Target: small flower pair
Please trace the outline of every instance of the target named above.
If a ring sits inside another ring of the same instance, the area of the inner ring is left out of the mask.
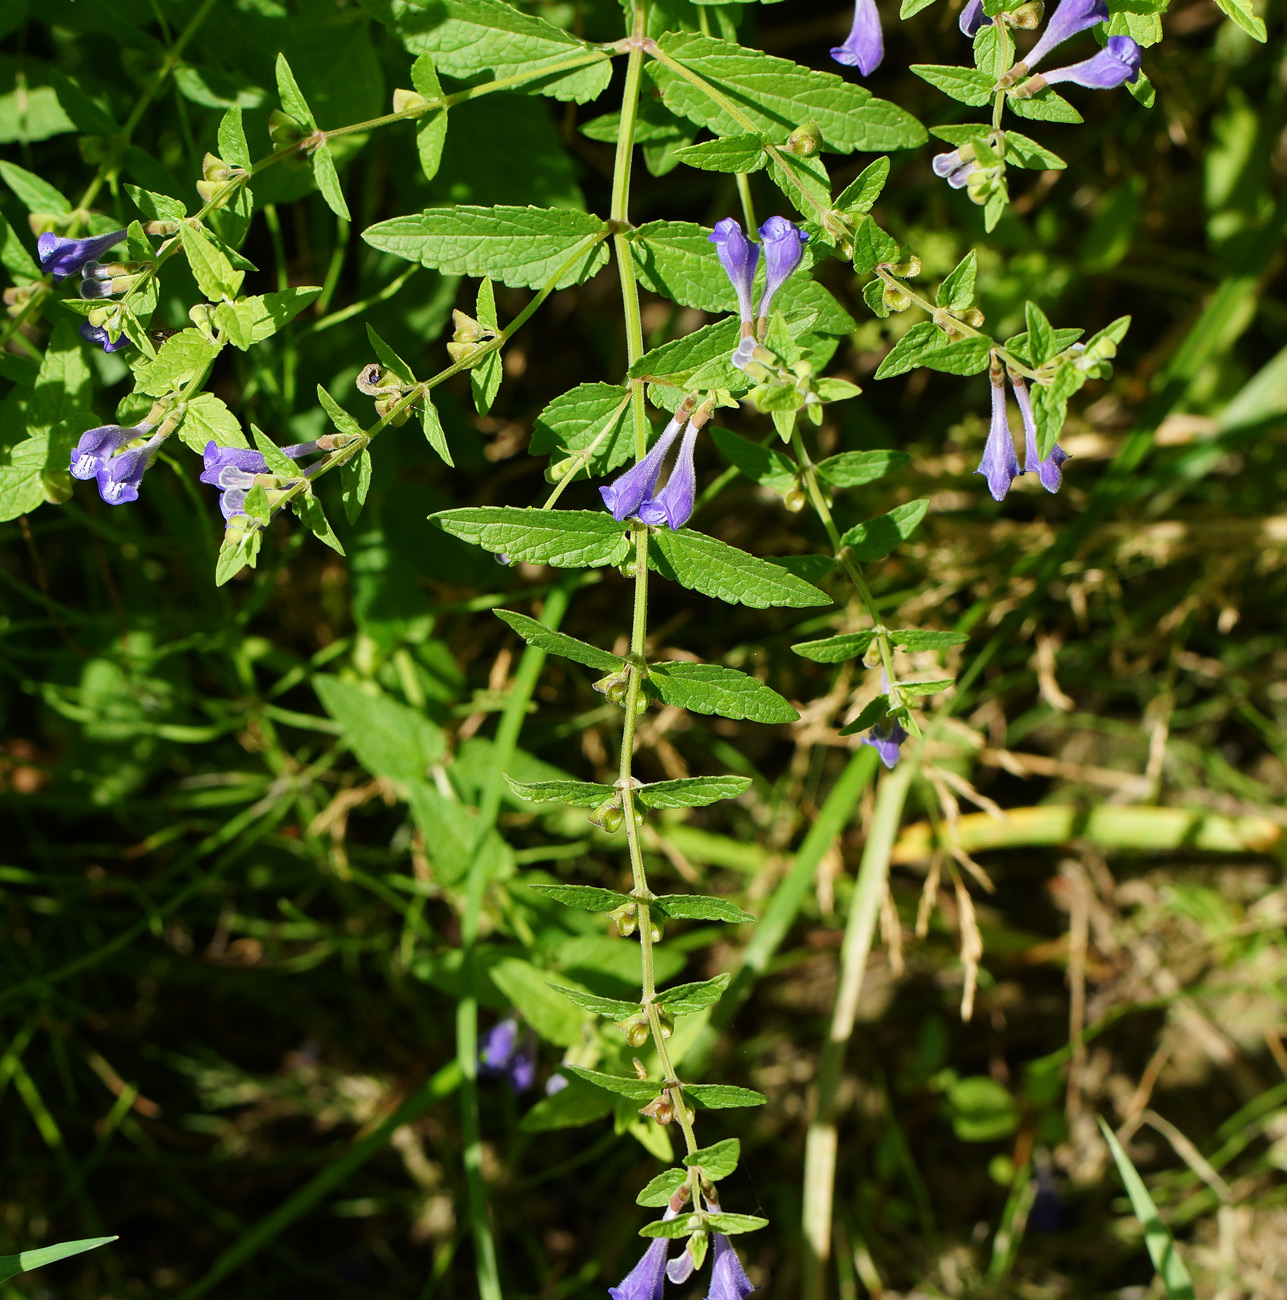
[[[683,528],[694,510],[696,488],[695,453],[696,436],[704,422],[695,416],[684,425],[683,414],[686,408],[682,406],[647,454],[612,483],[599,488],[605,505],[618,522],[634,517],[650,526],[666,526],[673,530]],[[684,433],[677,458],[664,488],[658,493],[656,488],[666,456],[682,429]]]
[[[754,298],[754,283],[761,247],[747,238],[740,225],[734,218],[725,218],[716,224],[709,239],[716,247],[720,261],[736,292],[744,336],[750,335],[755,321],[766,322],[774,296],[800,263],[808,235],[788,219],[775,215],[759,227],[766,268],[765,284],[757,308]]]
[[[648,1247],[637,1265],[618,1286],[609,1288],[610,1300],[663,1300],[666,1279],[678,1285],[688,1280],[694,1270],[693,1258],[687,1251],[668,1263],[669,1240],[657,1237]],[[737,1254],[727,1235],[716,1233],[712,1235],[714,1256],[707,1300],[743,1300],[755,1290],[744,1272]],[[663,1218],[672,1218],[676,1215],[669,1209]]]
[[[1035,472],[1042,486],[1050,493],[1057,493],[1062,483],[1062,466],[1069,456],[1056,444],[1046,458],[1039,458],[1036,425],[1029,393],[1023,380],[1011,373],[1010,382],[1025,426],[1025,462],[1023,470],[1019,469],[1006,402],[1004,369],[996,365],[991,372],[992,409],[990,430],[980,465],[975,472],[984,476],[992,496],[997,501],[1004,500],[1014,479],[1025,472]]]
[[[100,497],[109,504],[115,505],[137,500],[143,476],[165,438],[165,433],[152,434],[153,424],[141,421],[137,426],[126,427],[114,425],[96,427],[83,433],[71,453],[70,472],[73,477],[82,480],[96,479]]]
[[[266,459],[259,451],[245,448],[222,447],[211,441],[206,444],[203,454],[203,471],[199,477],[200,481],[217,487],[220,492],[220,509],[226,521],[245,513],[245,497],[256,484],[258,475],[271,474]],[[281,447],[282,453],[293,461],[316,452],[320,449],[318,441]]]
[[[536,1066],[535,1038],[530,1030],[521,1030],[516,1019],[511,1015],[495,1024],[483,1038],[478,1057],[479,1072],[485,1076],[505,1078],[515,1094],[529,1090],[534,1082]]]

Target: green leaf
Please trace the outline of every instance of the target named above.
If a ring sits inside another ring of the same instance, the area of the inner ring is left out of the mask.
[[[446,753],[446,742],[442,731],[420,712],[406,706],[374,687],[367,688],[331,675],[318,675],[313,678],[313,685],[326,712],[338,725],[341,737],[364,767],[371,773],[398,781],[421,780],[429,767],[442,761]]]
[[[341,464],[340,477],[342,500],[347,520],[351,524],[356,522],[364,505],[369,489],[372,473],[372,460],[369,450],[363,447],[358,455],[352,456]]]
[[[631,1002],[601,997],[584,991],[550,983],[549,988],[587,1010],[615,1021],[625,1019],[640,1012],[641,1004],[637,1002]]]
[[[211,393],[203,392],[187,400],[182,421],[177,432],[183,443],[198,453],[203,452],[207,443],[211,441],[222,447],[247,448],[248,442],[239,422],[222,400]]]
[[[644,806],[656,808],[702,807],[724,799],[736,798],[747,790],[752,783],[750,778],[730,775],[723,776],[686,778],[646,784],[635,790],[634,799]]]
[[[922,321],[911,327],[899,340],[877,369],[875,377],[879,379],[894,377],[921,365],[961,375],[977,373],[987,366],[991,340],[981,335],[953,341],[931,321]]]
[[[741,117],[735,117],[701,90],[657,61],[648,62],[645,69],[660,87],[667,108],[723,137],[754,131],[781,139],[805,120],[816,121],[822,133],[824,149],[845,154],[856,149],[875,152],[920,146],[927,138],[923,127],[909,113],[832,73],[813,71],[793,62],[700,34],[669,32],[658,43],[667,54],[711,84],[738,107]]]
[[[670,1015],[694,1014],[715,1004],[726,988],[732,976],[726,972],[711,980],[677,985],[658,993],[654,1001]]]
[[[584,1017],[549,985],[546,972],[526,961],[507,956],[489,966],[488,974],[493,983],[520,1013],[525,1021],[542,1039],[563,1047],[569,1047],[581,1041]]]
[[[875,636],[874,631],[869,629],[858,633],[841,634],[833,637],[795,644],[791,647],[794,652],[815,662],[824,663],[839,663],[865,654]]]
[[[559,1069],[573,1074],[587,1082],[605,1090],[621,1095],[636,1101],[650,1101],[658,1095],[661,1090],[661,1085],[658,1081],[640,1080],[636,1078],[611,1075],[582,1067],[564,1064]]]
[[[226,334],[233,345],[243,350],[270,337],[287,324],[320,294],[321,287],[305,286],[240,299],[234,303],[220,303],[215,309],[214,317],[216,326]]]
[[[31,213],[63,216],[72,212],[72,205],[58,190],[41,178],[11,162],[0,160],[0,175],[15,195]]]
[[[835,201],[834,206],[837,210],[851,215],[869,212],[879,197],[887,180],[890,168],[889,157],[879,157],[865,168],[853,182],[842,191]]]
[[[665,1170],[652,1179],[636,1197],[636,1203],[642,1206],[656,1208],[667,1205],[672,1195],[688,1178],[683,1170],[673,1168]]]
[[[833,603],[825,593],[782,568],[703,534],[687,529],[676,531],[660,529],[653,534],[649,548],[649,564],[658,572],[688,588],[727,602],[762,609],[772,606],[809,607]]]
[[[689,1212],[682,1213],[676,1219],[655,1221],[646,1225],[639,1231],[639,1235],[648,1238],[680,1239],[700,1229],[703,1223],[702,1216]]]
[[[0,1256],[0,1283],[17,1275],[118,1240],[116,1235],[66,1242],[42,1248],[28,1250],[15,1255]]]
[[[733,669],[715,665],[675,662],[650,665],[647,685],[667,704],[703,714],[714,714],[732,719],[746,719],[767,724],[784,723],[798,720],[799,714],[784,698],[756,679]]]
[[[863,286],[863,297],[870,310],[881,319],[887,319],[891,313],[884,301],[885,284],[878,278],[873,278]]]
[[[1011,337],[1005,341],[1005,347],[1027,364],[1032,364],[1029,352],[1029,337],[1026,331]],[[1055,329],[1056,354],[1062,352],[1078,340],[1084,331],[1077,329]]]
[[[605,222],[594,215],[564,208],[458,206],[426,209],[422,214],[396,217],[373,225],[363,232],[363,239],[375,248],[447,273],[477,277],[487,276],[513,287],[541,288],[548,283],[580,248],[584,254],[558,276],[556,289],[583,282],[608,263]]]
[[[1006,150],[1005,159],[1008,164],[1033,169],[1061,170],[1066,168],[1066,162],[1059,156],[1025,135],[1008,129],[1005,133]]]
[[[381,337],[369,323],[366,323],[366,332],[368,340],[382,366],[391,372],[406,385],[415,383],[415,377],[410,367]]]
[[[421,401],[421,421],[425,436],[431,447],[448,466],[455,466],[447,443],[444,429],[430,394],[426,392]]]
[[[436,176],[440,166],[447,133],[448,113],[445,107],[429,111],[416,121],[416,146],[422,169],[427,180],[431,180]],[[411,71],[413,85],[416,91],[431,103],[442,100],[445,96],[431,57],[422,53],[413,63]]]
[[[763,446],[735,434],[725,429],[716,427],[710,430],[711,437],[720,453],[744,475],[753,482],[779,493],[784,493],[791,488],[795,481],[796,472],[794,463],[775,449]]]
[[[977,251],[972,249],[945,279],[940,286],[936,296],[937,305],[955,311],[961,311],[970,307],[974,301],[977,269]]]
[[[954,685],[954,679],[939,679],[937,680],[899,682],[899,688],[903,694],[912,697],[922,697],[941,692]]]
[[[512,611],[493,609],[493,613],[517,632],[527,643],[603,672],[616,672],[624,667],[625,662],[622,658],[565,634],[549,628],[534,619]]]
[[[736,1213],[717,1212],[707,1215],[707,1221],[709,1227],[726,1235],[733,1235],[755,1231],[768,1225],[769,1220],[763,1217]]]
[[[557,1092],[538,1101],[519,1121],[519,1130],[526,1133],[550,1131],[584,1125],[605,1117],[614,1111],[616,1103],[603,1092],[572,1078]]]
[[[630,378],[643,378],[651,384],[663,385],[673,389],[687,389],[694,374],[713,363],[723,363],[708,378],[708,389],[727,388],[735,392],[745,392],[750,386],[750,380],[740,371],[732,367],[728,360],[740,337],[740,322],[736,319],[729,319],[702,328],[648,352],[630,367]]]
[[[975,374],[987,369],[993,344],[991,338],[984,336],[972,336],[952,341],[946,341],[946,336],[939,333],[944,340],[943,345],[926,349],[921,353],[920,364],[925,367],[947,373],[964,376]]]
[[[152,221],[160,220],[176,222],[182,221],[186,213],[186,207],[182,202],[164,195],[156,194],[133,184],[125,183],[124,187],[135,205],[147,220]]]
[[[844,726],[839,733],[843,738],[866,730],[882,721],[888,713],[888,698],[882,694],[868,703],[854,720]]]
[[[198,287],[208,300],[216,303],[236,296],[244,279],[244,273],[234,269],[226,255],[210,238],[201,227],[185,224],[179,228],[182,245]]]
[[[316,121],[298,85],[285,55],[279,51],[275,66],[275,74],[280,103],[284,111],[309,130],[316,130]]]
[[[357,420],[346,412],[330,395],[322,385],[318,383],[316,390],[319,401],[334,426],[340,433],[358,437],[362,437],[363,431]]]
[[[950,97],[967,105],[977,107],[991,102],[994,84],[996,79],[977,69],[944,65],[910,65],[909,70]]]
[[[499,349],[494,348],[484,354],[470,370],[471,390],[477,412],[481,415],[488,412],[498,392],[502,379],[502,362]],[[480,324],[497,331],[499,327],[493,284],[490,277],[485,276],[479,284],[476,297],[475,317]]]
[[[1025,99],[1017,99],[1007,96],[1007,108],[1018,116],[1029,120],[1046,121],[1069,124],[1080,124],[1084,119],[1072,104],[1047,86],[1036,95]]]
[[[745,911],[725,899],[704,895],[691,895],[673,894],[657,898],[650,906],[675,919],[719,921],[732,924],[751,923],[757,920],[754,914]]]
[[[726,1085],[684,1085],[683,1094],[698,1106],[705,1109],[721,1109],[738,1108],[762,1105],[769,1099],[763,1094],[754,1090]]]
[[[549,510],[516,507],[479,507],[448,510],[429,517],[433,523],[455,537],[517,561],[561,567],[598,567],[622,562],[629,549],[629,539],[624,527],[604,511]]]
[[[956,1136],[964,1142],[990,1142],[1007,1136],[1018,1127],[1020,1116],[1014,1097],[1002,1083],[988,1076],[971,1076],[955,1080],[948,1087],[945,1098]]]
[[[554,885],[531,883],[528,888],[561,903],[589,912],[610,912],[633,901],[629,896],[598,887],[573,885]]]
[[[326,517],[322,503],[310,492],[306,491],[291,500],[291,507],[315,536],[341,556],[345,555],[344,549]]]
[[[1196,1292],[1189,1274],[1170,1231],[1162,1220],[1146,1186],[1113,1132],[1101,1117],[1097,1117],[1100,1128],[1108,1145],[1135,1212],[1144,1230],[1145,1243],[1157,1274],[1162,1281],[1169,1300],[1196,1300]]]
[[[581,57],[585,66],[550,74],[548,79],[530,82],[523,87],[558,99],[584,103],[597,98],[608,85],[612,71],[609,57],[559,28],[497,0],[440,0],[432,6],[389,6],[392,16],[388,24],[412,54],[432,54],[439,74],[465,80],[483,72],[494,72],[496,79],[534,73],[543,66]]]
[[[347,222],[351,220],[351,215],[344,197],[333,155],[327,143],[323,141],[314,148],[311,154],[311,162],[314,179],[320,193],[330,209],[339,217]]]
[[[863,485],[875,481],[900,468],[910,460],[908,454],[898,451],[881,449],[868,451],[841,453],[824,460],[816,466],[817,473],[834,487],[845,488]]]
[[[278,446],[273,442],[252,422],[250,427],[255,447],[264,458],[269,472],[284,478],[296,477],[298,473],[297,468]]]
[[[536,418],[528,450],[534,455],[546,455],[559,451],[569,454],[586,451],[594,444],[595,449],[588,459],[585,471],[589,477],[602,477],[627,461],[633,453],[632,431],[628,419],[629,395],[623,386],[604,383],[584,383],[562,394],[549,403]]]
[[[900,20],[905,21],[935,2],[935,0],[902,0],[900,8]]]
[[[261,528],[252,528],[239,533],[225,534],[217,557],[215,575],[216,586],[222,586],[246,567],[255,567],[258,554],[262,546],[263,532]]]
[[[897,263],[900,255],[900,247],[897,241],[867,216],[857,226],[854,239],[853,266],[857,274],[869,274],[877,265]]]
[[[1027,344],[1028,354],[1034,366],[1038,366],[1051,359],[1057,354],[1058,349],[1053,328],[1041,308],[1028,300],[1025,304],[1025,316],[1027,328]]]
[[[800,156],[780,150],[776,155],[769,156],[769,174],[774,183],[805,218],[813,218],[817,212],[831,207],[831,181],[821,156]]]
[[[253,164],[243,126],[243,113],[241,105],[233,104],[225,112],[218,127],[217,138],[219,156],[227,163],[247,169]]]
[[[152,361],[146,361],[136,369],[136,390],[149,396],[161,397],[177,389],[206,369],[218,354],[219,348],[197,329],[187,328],[167,338]]]
[[[710,230],[688,222],[658,221],[641,226],[630,235],[631,250],[635,260],[638,280],[642,287],[684,305],[707,311],[731,311],[737,308],[736,294],[709,239]]]
[[[698,1165],[708,1179],[718,1181],[730,1175],[737,1167],[740,1156],[740,1141],[734,1138],[721,1141],[693,1152],[683,1158],[683,1163],[688,1169]]]
[[[945,650],[968,642],[968,635],[964,633],[915,629],[890,631],[889,636],[891,641],[909,651],[934,650]]]
[[[841,537],[842,545],[850,548],[857,563],[866,564],[883,558],[914,533],[924,519],[929,507],[929,499],[919,499],[904,504],[885,514],[856,525]]]
[[[755,132],[728,136],[672,150],[673,156],[685,164],[705,170],[729,173],[745,174],[758,170],[765,164],[767,156],[764,149],[764,138]]]
[[[614,798],[617,792],[611,785],[571,780],[552,780],[526,783],[516,780],[505,774],[506,783],[517,797],[536,803],[557,802],[583,807],[595,807]]]

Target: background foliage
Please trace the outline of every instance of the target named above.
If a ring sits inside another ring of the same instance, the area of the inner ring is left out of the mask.
[[[1063,440],[1073,457],[1059,498],[1019,490],[998,510],[970,475],[986,428],[986,382],[929,373],[875,383],[872,374],[908,318],[871,319],[850,269],[831,262],[819,274],[856,321],[832,367],[865,387],[820,429],[820,453],[896,447],[910,463],[844,499],[842,525],[929,494],[928,522],[873,578],[897,625],[968,630],[953,719],[935,733],[896,848],[884,944],[872,958],[840,1096],[833,1285],[843,1294],[1141,1296],[1153,1273],[1093,1117],[1118,1128],[1204,1295],[1268,1295],[1285,1286],[1282,843],[1287,751],[1284,641],[1287,329],[1282,276],[1284,80],[1281,15],[1261,46],[1203,0],[1172,5],[1148,64],[1157,104],[1086,95],[1084,127],[1044,127],[1069,169],[1027,174],[996,229],[930,174],[927,150],[900,153],[876,215],[940,277],[977,244],[980,304],[999,332],[1021,330],[1026,296],[1061,324],[1135,320],[1111,382],[1088,385]],[[120,1233],[118,1244],[0,1286],[3,1295],[242,1295],[469,1296],[474,1286],[452,1068],[460,886],[439,796],[475,803],[488,779],[495,716],[513,687],[517,641],[488,608],[532,610],[566,590],[565,630],[597,644],[628,623],[625,581],[501,566],[424,522],[448,505],[528,504],[545,496],[538,415],[557,393],[625,368],[614,279],[559,291],[507,349],[497,405],[477,416],[464,375],[438,391],[453,471],[411,424],[380,436],[366,512],[348,525],[333,481],[321,488],[347,561],[281,519],[254,573],[211,587],[221,521],[190,457],[167,457],[134,507],[109,509],[89,489],[0,526],[3,860],[0,1248]],[[666,822],[647,847],[667,888],[720,895],[761,915],[797,869],[809,879],[802,909],[777,951],[759,953],[721,1037],[697,1044],[712,1078],[765,1091],[769,1106],[705,1119],[708,1138],[740,1136],[744,1164],[724,1190],[775,1226],[741,1241],[753,1279],[784,1295],[798,1288],[801,1146],[871,799],[839,733],[865,675],[791,655],[790,644],[847,629],[840,612],[722,611],[667,585],[653,591],[655,644],[761,673],[805,713],[790,729],[653,710],[648,780],[732,770],[753,780],[745,797]],[[441,368],[451,307],[473,311],[475,284],[418,269],[356,238],[373,222],[447,202],[606,209],[613,153],[592,107],[504,91],[453,108],[440,171],[424,180],[412,125],[334,142],[352,223],[333,215],[305,168],[256,177],[248,289],[325,286],[308,312],[253,352],[223,352],[210,389],[284,445],[327,432],[315,385],[351,404],[371,325],[421,374]],[[189,195],[225,107],[241,103],[254,157],[267,152],[275,54],[284,51],[319,122],[374,118],[409,79],[409,53],[381,24],[388,5],[235,0],[203,24],[133,129],[122,178],[162,193]],[[484,1162],[508,1295],[599,1295],[636,1257],[634,1193],[660,1166],[609,1114],[550,1130],[501,1084],[484,1084]],[[0,16],[0,137],[6,158],[76,195],[98,167],[92,109],[123,124],[197,6],[160,0],[9,2]],[[501,817],[503,882],[486,909],[487,1015],[503,1015],[530,961],[627,998],[638,958],[591,917],[542,902],[522,882],[552,878],[620,887],[622,838],[506,793]],[[617,711],[590,688],[595,672],[550,660],[512,774],[612,781]],[[939,5],[887,29],[888,55],[870,87],[934,125],[953,107],[905,66],[961,59],[954,13]],[[703,530],[772,555],[825,551],[820,527],[733,475],[700,516]],[[632,218],[711,222],[737,209],[731,177],[674,168],[662,120],[635,189]],[[746,43],[822,68],[850,13],[789,4],[721,10]],[[659,956],[671,980],[737,970],[756,929],[672,922]],[[620,34],[617,6],[533,6],[594,40]],[[932,859],[926,822],[956,799],[967,862]],[[128,388],[125,360],[87,350],[101,419]],[[197,294],[178,258],[161,283],[160,317],[178,329]],[[649,345],[710,319],[645,295]],[[7,265],[34,245],[19,194],[3,191]],[[983,944],[973,1019],[959,1018],[972,909]],[[801,841],[846,772],[835,845]],[[51,303],[26,331],[41,346],[66,313]],[[759,417],[726,411],[723,427],[761,438]],[[785,209],[760,173],[750,179],[763,213]],[[726,467],[708,440],[698,462],[704,486]],[[914,936],[928,871],[938,906]],[[502,321],[529,296],[497,287]],[[110,185],[97,206],[133,215]],[[540,1084],[563,1054],[543,1044]],[[832,165],[841,185],[867,160]],[[597,506],[583,482],[565,500]]]

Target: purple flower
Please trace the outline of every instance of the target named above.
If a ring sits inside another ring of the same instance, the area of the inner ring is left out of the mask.
[[[935,155],[932,161],[932,167],[936,175],[947,180],[948,184],[955,189],[963,188],[967,184],[969,176],[975,166],[972,148],[968,159],[964,157],[961,149]]]
[[[96,427],[83,433],[71,453],[70,472],[73,477],[82,480],[94,479],[107,462],[128,443],[149,433],[152,426],[147,423],[130,427],[112,425]]]
[[[830,50],[831,58],[841,64],[847,66],[856,66],[862,76],[867,76],[879,66],[883,57],[883,35],[875,0],[856,0],[853,22],[850,33],[844,44]]]
[[[743,1300],[756,1289],[750,1282],[742,1268],[739,1258],[727,1235],[716,1233],[714,1237],[714,1260],[707,1300]]]
[[[1003,376],[992,384],[992,412],[991,427],[980,464],[976,472],[984,475],[993,498],[998,501],[1004,500],[1014,478],[1020,474],[1006,406],[1005,385]]]
[[[123,331],[116,341],[112,342],[109,332],[104,327],[93,325],[86,319],[79,328],[80,335],[89,342],[100,346],[105,353],[113,353],[129,345],[131,341]]]
[[[1039,39],[1023,60],[1023,65],[1030,71],[1055,47],[1076,34],[1109,18],[1107,0],[1062,0]]]
[[[618,1286],[609,1288],[610,1300],[662,1300],[666,1275],[666,1266],[669,1241],[663,1237],[652,1241],[634,1268]]]
[[[959,28],[964,35],[971,38],[984,26],[991,25],[993,20],[983,12],[983,0],[970,0],[961,11],[959,18]]]
[[[96,479],[101,499],[113,505],[136,500],[143,475],[165,436],[158,433],[135,448],[129,445],[144,438],[154,427],[146,422],[136,426],[124,427],[116,425],[102,426],[85,431],[71,452],[69,470],[73,477],[83,480]]]
[[[266,460],[260,452],[246,448],[223,447],[210,440],[203,451],[203,471],[199,476],[199,481],[218,487],[221,493],[220,508],[226,520],[244,514],[246,493],[255,485],[257,475],[270,473]],[[283,454],[293,460],[318,451],[318,442],[281,447]]]
[[[708,239],[716,246],[719,259],[736,292],[742,322],[748,325],[754,318],[753,296],[753,283],[760,252],[759,247],[747,238],[738,222],[730,217],[718,221]]]
[[[775,215],[767,220],[759,229],[766,261],[766,283],[757,313],[760,318],[767,318],[772,300],[784,282],[798,266],[803,256],[803,246],[809,236],[788,219]]]
[[[641,521],[650,526],[660,526],[664,521],[671,530],[681,529],[692,515],[695,501],[696,483],[694,452],[698,426],[689,421],[675,462],[665,487],[660,492],[641,503],[637,514]]]
[[[165,435],[158,432],[140,446],[122,451],[110,459],[97,471],[96,478],[100,497],[109,504],[115,505],[137,500],[142,478],[154,455],[164,440]]]
[[[666,1276],[674,1284],[681,1285],[688,1281],[695,1270],[695,1261],[691,1253],[686,1249],[677,1256],[669,1261],[666,1267]]]
[[[82,270],[86,262],[98,260],[104,253],[125,239],[127,232],[122,229],[101,236],[82,238],[61,237],[49,232],[40,235],[37,242],[38,256],[43,269],[52,272],[56,281],[60,281]]]
[[[892,770],[900,758],[901,745],[908,738],[908,734],[899,721],[894,719],[889,727],[878,725],[860,739],[860,744],[872,746],[887,769]]]
[[[1042,486],[1052,494],[1058,491],[1062,483],[1062,465],[1068,458],[1068,454],[1056,443],[1044,461],[1038,457],[1037,432],[1030,397],[1023,380],[1012,377],[1011,381],[1016,400],[1025,426],[1025,457],[1024,472],[1035,472]]]
[[[652,498],[666,454],[680,432],[681,424],[678,419],[672,419],[649,452],[613,482],[600,488],[601,497],[615,520],[622,522],[638,513],[642,504]]]
[[[514,1092],[520,1093],[530,1088],[534,1080],[535,1056],[531,1033],[521,1033],[517,1021],[511,1016],[492,1027],[484,1037],[478,1056],[480,1073],[489,1076],[505,1076]]]
[[[1139,79],[1142,50],[1130,36],[1110,36],[1105,48],[1091,58],[1043,74],[1042,80],[1047,84],[1070,82],[1087,88],[1112,89],[1126,82],[1133,83]]]

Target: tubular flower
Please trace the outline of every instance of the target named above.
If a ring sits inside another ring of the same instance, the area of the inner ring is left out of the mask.
[[[122,332],[116,341],[112,341],[109,333],[104,327],[96,325],[87,320],[81,324],[79,331],[80,335],[89,342],[100,346],[105,353],[112,353],[130,345],[130,339]]]
[[[892,770],[900,758],[902,743],[908,738],[908,734],[899,721],[895,718],[889,727],[877,725],[860,739],[860,744],[868,745],[874,748],[886,768]]]
[[[984,475],[993,498],[999,502],[1005,498],[1014,479],[1020,474],[1006,404],[1004,374],[992,379],[992,410],[991,427],[979,467],[975,472]]]
[[[853,21],[850,33],[843,45],[830,49],[832,59],[845,66],[856,66],[863,76],[867,76],[879,66],[883,57],[883,34],[875,0],[856,0]]]
[[[256,476],[270,473],[266,460],[258,451],[246,448],[222,447],[209,440],[203,452],[203,470],[198,480],[218,487],[221,493],[220,507],[225,519],[230,520],[235,516],[245,514],[244,502],[247,492],[256,484]],[[293,460],[319,450],[317,442],[286,446],[281,449],[284,455]]]
[[[635,1267],[618,1286],[609,1288],[610,1300],[662,1300],[666,1278],[669,1241],[665,1238],[656,1238],[651,1242]],[[663,1221],[676,1218],[676,1211],[668,1207],[663,1216]]]
[[[766,260],[766,282],[756,315],[762,319],[768,316],[772,300],[785,281],[799,265],[803,255],[803,246],[809,236],[788,219],[775,215],[767,220],[759,229]]]
[[[115,504],[136,500],[143,475],[164,438],[161,434],[147,438],[153,427],[149,422],[129,427],[110,425],[90,429],[83,434],[71,452],[69,470],[73,477],[83,480],[96,479],[100,495],[106,503]]]
[[[1112,89],[1124,83],[1133,83],[1139,79],[1142,50],[1130,36],[1110,36],[1104,49],[1090,58],[1043,74],[1037,79],[1048,85],[1068,82],[1093,89]]]
[[[96,478],[100,497],[109,504],[115,505],[137,500],[143,476],[164,439],[165,434],[157,433],[137,447],[129,448],[113,457],[98,471]]]
[[[984,26],[991,25],[993,20],[983,12],[983,0],[969,0],[959,15],[959,28],[964,35],[971,38]]]
[[[716,1233],[713,1238],[714,1254],[710,1287],[706,1300],[743,1300],[756,1289],[745,1274],[737,1254],[727,1235]]]
[[[1019,407],[1025,428],[1025,473],[1035,472],[1042,486],[1052,494],[1058,491],[1062,483],[1062,466],[1069,455],[1056,443],[1047,458],[1041,460],[1038,455],[1036,423],[1033,414],[1030,396],[1022,379],[1011,376],[1011,381],[1016,401]]]
[[[495,1024],[484,1037],[478,1057],[480,1072],[489,1076],[505,1076],[515,1094],[528,1090],[534,1081],[536,1060],[530,1033],[522,1033],[515,1018],[509,1017]]]
[[[37,242],[38,258],[43,269],[52,273],[57,282],[81,271],[87,262],[96,261],[107,251],[125,239],[127,231],[122,229],[104,235],[77,239],[58,236],[51,232],[41,234]]]
[[[719,259],[736,292],[743,326],[750,326],[754,317],[753,283],[760,252],[759,247],[747,238],[736,219],[729,217],[718,221],[708,239],[716,246]]]
[[[1023,66],[1030,71],[1055,47],[1076,34],[1109,18],[1107,0],[1062,0],[1039,39],[1023,60]]]
[[[936,175],[944,179],[954,189],[965,188],[971,173],[975,168],[975,164],[972,147],[967,145],[955,150],[935,155],[932,161],[932,167]]]
[[[638,514],[643,503],[652,499],[665,457],[680,431],[681,423],[680,419],[672,419],[649,452],[613,482],[600,488],[600,495],[614,519],[620,522]]]
[[[694,454],[696,439],[700,427],[691,419],[686,427],[677,457],[666,484],[660,492],[646,500],[639,507],[638,516],[643,523],[657,527],[664,522],[671,530],[678,530],[686,524],[693,513],[696,491],[696,478]]]

